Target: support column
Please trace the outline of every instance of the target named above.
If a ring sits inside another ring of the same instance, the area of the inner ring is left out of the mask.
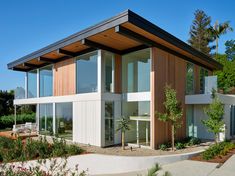
[[[55,103],[53,103],[53,130],[54,136],[56,133],[56,110]]]
[[[137,139],[137,144],[139,147],[139,121],[137,119],[136,124],[136,134],[137,136],[136,135]]]
[[[14,105],[14,114],[15,118],[14,125],[16,125],[16,117],[17,119],[16,115],[17,117],[16,110],[16,105]]]

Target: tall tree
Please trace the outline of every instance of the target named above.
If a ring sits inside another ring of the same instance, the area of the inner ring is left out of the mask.
[[[223,90],[224,93],[228,93],[234,86],[235,88],[235,40],[230,40],[225,43],[226,49],[225,54],[217,54],[215,58],[215,59],[223,65],[223,70],[219,70],[214,72],[214,74],[218,76],[218,85],[219,89]]]
[[[209,43],[213,40],[209,37],[208,32],[209,27],[210,29],[211,17],[206,15],[204,11],[200,10],[196,10],[195,14],[194,12],[195,19],[193,20],[193,24],[191,25],[189,35],[190,33],[190,38],[188,41],[191,46],[196,49],[208,55],[209,55],[213,47],[211,47],[210,48]]]
[[[175,139],[176,129],[181,127],[182,122],[181,117],[182,119],[183,111],[181,105],[181,103],[177,100],[176,95],[176,91],[169,86],[166,86],[165,89],[165,95],[166,99],[164,103],[166,113],[161,113],[157,112],[157,114],[159,118],[159,120],[166,122],[169,122],[171,125],[171,136],[172,150],[174,150],[174,143]]]
[[[118,128],[115,130],[120,131],[121,131],[122,144],[122,148],[124,151],[125,147],[125,132],[129,130],[130,130],[130,120],[127,118],[123,116],[124,117],[121,117],[118,121]]]
[[[210,38],[211,37],[213,41],[216,41],[216,56],[218,53],[218,43],[220,36],[225,34],[229,31],[233,31],[233,29],[230,25],[228,21],[227,21],[223,23],[219,23],[217,20],[214,25],[215,26],[210,26],[208,29],[208,33]]]
[[[228,60],[233,61],[235,60],[235,40],[229,40],[225,42],[226,50],[225,52],[227,56]]]

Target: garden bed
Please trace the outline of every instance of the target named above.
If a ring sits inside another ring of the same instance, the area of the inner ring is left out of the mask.
[[[81,154],[85,152],[85,151],[78,146],[73,144],[69,145],[67,144],[65,140],[61,139],[53,138],[53,142],[49,143],[46,139],[47,138],[39,138],[39,140],[32,140],[31,138],[23,139],[23,140],[19,138],[14,140],[9,138],[4,137],[0,137],[0,162],[10,162],[25,161],[37,159],[42,159],[56,157],[66,157],[68,156]]]
[[[207,162],[217,163],[221,163],[222,164],[226,162],[231,156],[235,154],[235,144],[231,142],[223,142],[219,144],[214,144],[214,145],[210,146],[210,148],[206,150],[206,151],[199,155],[192,157],[191,160]],[[217,145],[218,147],[215,147],[215,145]],[[219,145],[221,145],[221,147],[219,147]]]

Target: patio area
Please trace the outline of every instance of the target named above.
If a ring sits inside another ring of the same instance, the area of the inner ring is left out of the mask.
[[[30,137],[36,137],[38,136],[37,132],[30,132],[20,133],[16,133],[12,131],[4,131],[0,132],[0,137],[6,137],[11,139],[15,139],[19,138],[24,139]]]

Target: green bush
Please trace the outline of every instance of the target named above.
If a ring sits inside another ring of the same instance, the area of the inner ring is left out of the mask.
[[[159,147],[160,150],[166,151],[168,147],[167,148],[167,144],[160,144]]]
[[[185,148],[185,144],[180,142],[177,142],[175,145],[175,146],[177,150],[184,149]]]
[[[15,116],[13,115],[10,115],[6,116],[1,116],[0,119],[0,129],[11,128],[13,128],[13,126],[15,122]],[[36,117],[35,113],[31,113],[33,114],[23,114],[17,115],[16,122],[18,124],[23,124],[27,122],[35,122],[36,118]]]
[[[235,144],[231,142],[220,142],[222,143],[215,144],[211,146],[205,151],[203,152],[202,157],[204,160],[208,160],[212,159],[216,156],[222,155],[226,155],[229,151],[230,150],[234,148],[235,148]]]
[[[1,157],[4,162],[15,161],[23,161],[31,159],[39,158],[43,159],[53,157],[57,157],[81,154],[83,151],[80,147],[73,144],[74,145],[68,145],[64,139],[60,139],[54,138],[52,143],[51,144],[47,141],[45,137],[44,138],[40,137],[39,140],[33,140],[29,138],[27,138],[24,144],[21,139],[14,140],[3,137],[0,137],[0,160],[1,162]]]
[[[191,137],[188,142],[189,147],[190,146],[193,145],[197,145],[201,143],[201,140],[200,139],[195,137]]]

